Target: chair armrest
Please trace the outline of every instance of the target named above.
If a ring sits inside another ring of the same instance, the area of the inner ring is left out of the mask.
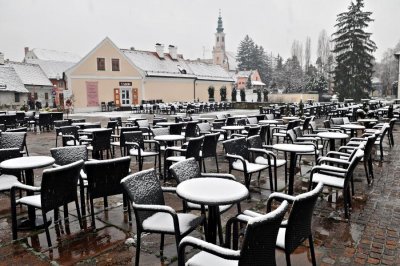
[[[248,150],[252,152],[266,154],[266,155],[276,157],[274,153],[272,151],[268,151],[264,149],[254,148],[248,148]]]
[[[230,260],[240,259],[240,250],[234,250],[227,248],[222,247],[205,241],[195,238],[191,236],[186,236],[180,241],[179,248],[179,265],[184,265],[185,247],[190,246],[212,254],[219,257]]]
[[[316,141],[318,140],[314,137],[309,136],[307,137],[297,137],[296,140],[303,141]]]
[[[137,204],[133,202],[132,205],[135,209],[142,211],[155,211],[169,213],[176,216],[176,212],[172,207],[164,205],[159,205],[141,204]]]
[[[174,147],[167,147],[165,151],[166,152],[170,151],[185,152],[188,150],[186,149],[185,149]]]
[[[163,192],[174,193],[176,193],[176,187],[161,187]]]
[[[350,154],[342,152],[335,151],[331,151],[327,153],[326,156],[326,157],[335,158],[330,156],[330,155],[334,155],[343,156],[349,157],[350,155]]]
[[[136,148],[136,149],[140,149],[140,147],[139,143],[135,142],[125,142],[125,145],[128,146],[132,146]]]
[[[323,157],[319,158],[318,162],[319,166],[320,164],[326,162],[330,163],[334,163],[338,164],[347,165],[347,167],[350,163],[350,162],[343,160],[335,158],[326,157]]]
[[[286,200],[287,201],[290,203],[291,203],[295,200],[295,196],[289,195],[283,193],[277,192],[275,192],[269,195],[267,202],[267,212],[268,214],[271,210],[271,207],[273,200],[282,201]]]
[[[221,178],[226,179],[235,180],[237,179],[233,176],[235,175],[224,173],[202,173],[201,172],[200,177],[208,177]]]
[[[18,189],[20,189],[28,191],[39,192],[41,189],[41,187],[37,187],[24,184],[20,183],[17,183],[13,185],[11,189],[13,190]]]
[[[327,165],[317,165],[319,166],[314,166],[311,171],[311,175],[316,172],[323,171],[335,171],[341,173],[346,173],[347,171],[348,170],[343,168]]]
[[[226,157],[229,159],[230,159],[241,160],[239,161],[245,162],[245,159],[241,156],[227,153],[225,156]]]

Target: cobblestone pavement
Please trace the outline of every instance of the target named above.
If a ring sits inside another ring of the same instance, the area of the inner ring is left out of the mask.
[[[313,222],[313,230],[318,265],[400,265],[399,250],[400,190],[400,145],[389,148],[385,139],[385,158],[382,164],[375,160],[374,167],[375,179],[372,185],[367,184],[362,164],[357,169],[355,175],[355,192],[352,213],[348,221],[344,219],[342,195],[324,188],[324,193],[316,206]],[[2,194],[0,198],[0,265],[42,265],[51,264],[55,265],[86,264],[112,265],[133,264],[135,256],[135,247],[130,240],[135,237],[136,227],[135,223],[129,224],[127,216],[122,207],[122,197],[114,196],[109,199],[109,209],[105,211],[101,200],[95,201],[96,229],[88,228],[81,231],[77,222],[75,207],[69,206],[70,224],[51,225],[50,232],[54,247],[48,249],[44,231],[18,231],[19,241],[11,242],[10,203],[8,195]],[[164,261],[160,263],[159,250],[160,235],[149,234],[142,237],[141,265],[176,265],[176,255],[175,239],[171,236],[166,237],[164,253]],[[261,212],[265,211],[265,203],[270,193],[266,172],[262,177],[260,183],[252,182],[252,199],[242,202],[242,209],[250,208]],[[55,147],[55,132],[38,133],[28,132],[28,146],[30,155],[50,155],[49,149]],[[298,248],[292,256],[292,265],[312,265],[307,242],[305,245]],[[295,193],[301,193],[307,189],[307,171],[312,167],[305,164],[302,168],[303,177],[297,175],[295,185]],[[182,209],[181,201],[174,195],[166,194],[166,203],[178,210]],[[223,156],[221,143],[218,147],[220,170],[227,171],[227,164]],[[102,121],[103,126],[109,118],[86,115],[88,121]],[[285,265],[284,253],[277,251],[277,265]],[[232,208],[222,216],[223,223],[237,211]],[[207,168],[210,172],[215,171],[214,161],[206,161]],[[41,171],[35,172],[35,184],[39,186]],[[278,172],[280,188],[284,181],[283,172]],[[191,235],[198,237],[204,237],[200,228]],[[131,170],[136,172],[139,166],[132,159]],[[147,160],[143,168],[152,168],[153,160]],[[400,134],[395,131],[395,143],[399,141]],[[242,180],[242,174],[234,172],[238,179]],[[26,209],[19,209],[19,214],[26,214]],[[87,225],[90,226],[90,219],[86,218]],[[105,116],[115,116],[115,112]],[[245,111],[236,110],[237,114]],[[174,185],[172,181],[166,185]]]

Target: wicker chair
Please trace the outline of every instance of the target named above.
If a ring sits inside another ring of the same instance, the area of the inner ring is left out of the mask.
[[[289,207],[288,201],[284,201],[277,209],[265,215],[261,215],[257,217],[249,219],[243,241],[242,249],[240,251],[222,247],[189,236],[184,238],[179,245],[178,266],[191,265],[269,265],[276,266],[275,255],[275,244],[282,220]],[[185,247],[190,246],[203,251],[190,258],[185,264]]]
[[[26,137],[27,133],[25,132],[2,132],[0,136],[0,149],[15,148],[19,148],[19,149],[21,153],[22,154],[26,153],[29,157],[29,153],[27,147],[26,141]]]
[[[13,171],[9,170],[5,171],[0,169],[0,192],[9,192],[12,186],[19,183],[21,176],[20,172],[18,171]],[[0,163],[6,160],[16,158],[21,156],[21,154],[19,148],[8,148],[4,149],[0,149]]]
[[[123,156],[127,156],[128,152],[128,148],[126,145],[126,141],[124,133],[128,132],[137,131],[138,131],[138,128],[136,127],[121,127],[120,130],[120,135],[117,137],[118,141],[115,141],[111,142],[112,150],[114,158],[115,156],[115,147],[119,147],[120,149],[121,157]]]
[[[169,134],[174,135],[180,135],[182,134],[183,124],[184,123],[176,123],[169,126]]]
[[[197,137],[197,126],[198,122],[196,121],[191,121],[186,124],[185,133],[185,138],[186,142],[189,138]]]
[[[61,132],[63,146],[74,146],[78,145],[87,144],[88,143],[86,139],[84,138],[80,138],[79,134],[78,133],[79,128],[75,126],[64,126],[59,128],[60,134]]]
[[[53,126],[54,124],[56,135],[56,148],[58,145],[58,137],[63,135],[61,133],[60,127],[69,126],[69,121],[65,120],[55,120],[57,121],[53,121]]]
[[[313,167],[310,175],[309,190],[311,190],[313,183],[317,183],[322,182],[327,186],[342,190],[344,200],[345,218],[349,218],[349,207],[351,207],[350,185],[354,170],[364,154],[361,149],[357,149],[355,153],[350,162],[346,161],[337,160],[333,163],[343,165],[343,168],[329,165],[318,165]]]
[[[50,127],[52,123],[51,117],[51,113],[39,113],[39,117],[37,122],[37,126],[39,126],[39,131],[42,131],[44,127],[46,127],[48,131],[49,129],[50,131]]]
[[[127,132],[123,133],[124,135],[126,147],[129,151],[130,156],[134,156],[137,158],[139,165],[139,171],[141,171],[143,167],[143,159],[147,157],[155,157],[154,168],[156,168],[157,164],[157,160],[158,158],[159,173],[161,173],[161,159],[160,146],[158,141],[152,140],[145,140],[142,131],[133,131],[131,132]],[[151,143],[155,144],[152,150],[145,150],[145,143]]]
[[[198,226],[203,223],[204,217],[200,217],[193,214],[183,213],[176,213],[175,210],[165,204],[163,193],[164,191],[153,168],[148,170],[142,171],[126,177],[121,182],[122,186],[132,202],[132,204],[135,214],[137,230],[136,252],[135,265],[139,265],[140,256],[141,236],[142,232],[155,233],[161,234],[160,251],[160,258],[163,258],[164,234],[175,235],[176,244],[178,248],[180,240],[194,230]]]
[[[50,149],[51,155],[55,160],[55,167],[66,165],[80,160],[87,161],[88,159],[88,153],[87,148],[84,144],[80,146],[71,146],[54,148]],[[83,168],[80,173],[79,183],[80,191],[81,207],[82,215],[84,216],[86,215],[85,192],[84,188],[88,186],[87,176]]]
[[[91,142],[91,146],[87,148],[92,151],[92,158],[95,159],[103,159],[103,151],[107,151],[106,152],[107,159],[114,156],[113,155],[111,148],[111,138],[112,130],[110,129],[105,129],[101,131],[94,131],[92,134],[93,138]]]
[[[250,162],[250,155],[245,138],[235,138],[233,139],[227,140],[223,142],[224,150],[225,148],[226,155],[225,155],[229,162],[229,174],[234,170],[239,171],[244,173],[245,186],[249,189],[250,185],[251,178],[253,173],[258,173],[258,178],[260,178],[261,171],[268,169],[268,166],[260,164]],[[270,186],[271,192],[273,189],[273,183],[271,178],[270,180]]]
[[[47,220],[46,213],[53,210],[57,212],[59,207],[64,206],[64,219],[68,219],[68,215],[67,204],[71,202],[75,202],[80,227],[82,230],[82,222],[78,200],[77,189],[79,174],[84,162],[81,159],[80,161],[63,166],[44,170],[42,178],[41,187],[36,187],[32,186],[15,184],[11,189],[12,222],[12,229],[13,239],[17,240],[17,221],[16,204],[22,204],[42,209],[42,215],[45,226],[46,236],[49,248],[52,246]],[[41,194],[23,197],[17,200],[15,196],[17,190],[22,190],[34,192],[39,192]]]
[[[213,133],[204,135],[204,139],[202,147],[200,153],[200,161],[203,165],[203,171],[206,172],[206,168],[205,161],[204,159],[212,157],[215,159],[216,169],[217,167],[217,173],[219,173],[219,168],[217,156],[217,145],[220,137],[220,133],[218,131],[217,133]]]
[[[97,161],[89,161],[85,162],[85,168],[87,176],[88,184],[88,195],[90,204],[92,220],[92,227],[95,228],[94,199],[99,198],[104,198],[104,207],[107,208],[108,204],[107,197],[110,196],[122,194],[124,195],[124,206],[128,206],[129,221],[131,221],[130,206],[127,202],[123,189],[120,183],[123,178],[129,175],[130,157],[123,157],[114,159]]]
[[[268,166],[269,170],[269,177],[272,181],[271,167],[274,171],[275,191],[277,191],[277,169],[283,166],[285,170],[285,183],[287,183],[287,159],[277,159],[277,156],[271,151],[265,150],[268,146],[262,144],[262,140],[260,136],[252,136],[247,139],[248,150],[252,153],[253,157],[253,162],[259,164]]]

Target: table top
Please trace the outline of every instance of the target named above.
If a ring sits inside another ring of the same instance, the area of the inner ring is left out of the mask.
[[[75,123],[72,123],[73,126],[80,126],[91,125],[95,123],[87,122],[79,122]]]
[[[343,124],[345,125],[340,125],[341,128],[346,129],[351,129],[364,130],[365,128],[365,126],[354,124]]]
[[[154,139],[158,141],[174,141],[183,140],[185,137],[181,135],[158,135],[160,136],[155,136]]]
[[[243,118],[247,118],[247,115],[235,115],[233,116],[231,117],[236,119],[237,117],[238,119]]]
[[[53,157],[47,156],[29,156],[27,157],[20,157],[7,160],[6,160],[1,163],[0,164],[0,168],[12,170],[25,170],[39,168],[45,167],[54,164],[55,161]]]
[[[90,132],[105,131],[110,129],[108,128],[88,128],[86,129],[82,129],[83,132],[87,132],[92,133]]]
[[[274,144],[272,147],[273,149],[281,151],[290,152],[302,152],[300,153],[307,152],[313,152],[315,149],[316,148],[312,145],[291,144],[289,143],[283,144],[285,143],[281,143],[279,144]]]
[[[378,120],[376,119],[358,119],[357,122],[365,123],[370,122],[378,122]]]
[[[243,130],[246,128],[243,126],[237,126],[233,125],[231,126],[225,126],[221,127],[221,129],[226,130]]]
[[[260,119],[259,124],[277,124],[280,122],[276,120],[261,120]]]
[[[157,123],[156,124],[156,125],[161,126],[169,126],[177,124],[181,124],[180,123],[170,122],[159,122]]]
[[[219,178],[193,178],[195,179],[190,179],[183,182],[178,185],[176,191],[178,196],[190,202],[212,206],[223,205],[235,203],[242,200],[247,198],[249,192],[246,187],[242,184],[236,181],[227,179]],[[220,193],[223,191],[225,193]]]
[[[322,138],[329,139],[344,139],[350,137],[346,134],[337,132],[320,132],[316,134],[318,135],[317,136]]]
[[[283,116],[282,119],[285,120],[298,120],[301,118],[294,116],[289,117],[287,116]]]

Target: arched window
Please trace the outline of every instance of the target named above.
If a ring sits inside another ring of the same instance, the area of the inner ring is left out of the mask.
[[[219,37],[217,37],[217,42],[219,42]]]

